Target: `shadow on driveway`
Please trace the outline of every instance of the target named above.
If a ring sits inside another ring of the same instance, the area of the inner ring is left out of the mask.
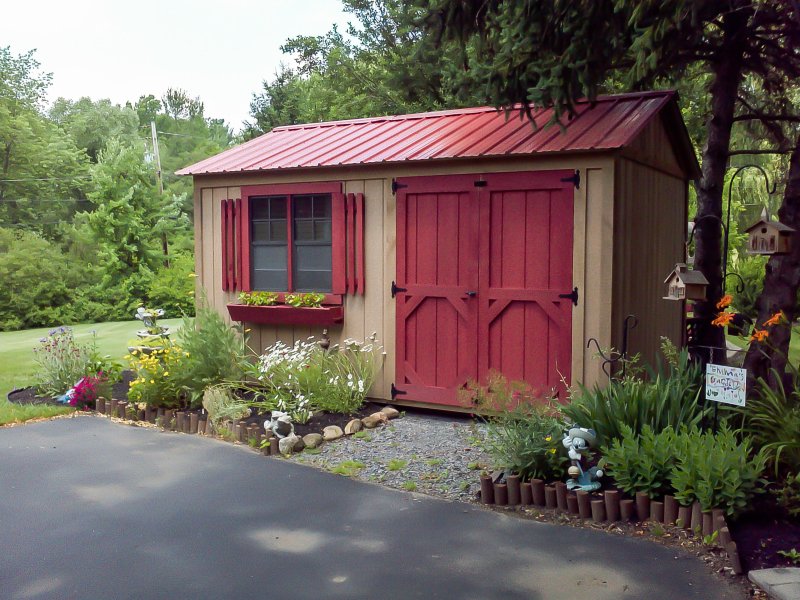
[[[562,600],[566,598],[708,600],[745,597],[739,589],[710,575],[698,560],[656,544],[584,530],[522,520],[463,504],[443,501],[361,483],[282,460],[264,458],[248,449],[198,437],[124,426],[88,416],[0,429],[0,598],[292,598],[425,598]]]

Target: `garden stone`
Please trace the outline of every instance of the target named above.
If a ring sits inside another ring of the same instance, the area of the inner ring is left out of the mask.
[[[379,425],[383,420],[373,415],[368,416],[364,418],[363,417],[362,422],[365,428],[369,429],[373,429]]]
[[[305,448],[306,446],[304,441],[302,437],[296,436],[297,438],[292,448],[293,452],[297,453],[298,452],[302,452]]]
[[[368,416],[378,419],[380,422],[384,423],[388,422],[389,418],[385,413],[381,412],[375,412]]]
[[[362,429],[363,425],[360,419],[353,419],[345,425],[344,432],[347,436],[355,433]]]
[[[297,436],[292,434],[278,440],[280,454],[291,454],[294,448],[298,441],[303,441]]]
[[[392,419],[396,418],[400,416],[400,410],[388,405],[383,407],[379,412],[387,416],[387,418]]]
[[[302,438],[306,448],[314,449],[321,445],[323,441],[323,437],[322,434],[316,433],[309,433]]]
[[[326,441],[330,441],[338,439],[344,436],[344,432],[340,427],[335,425],[324,427],[323,432],[323,439]]]

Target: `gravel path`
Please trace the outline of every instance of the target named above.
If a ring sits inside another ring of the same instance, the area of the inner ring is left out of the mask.
[[[390,487],[423,493],[448,499],[467,501],[474,500],[479,487],[478,480],[479,470],[490,466],[490,460],[477,444],[477,436],[481,435],[479,426],[469,419],[417,413],[409,413],[383,426],[323,444],[317,451],[307,451],[293,456],[292,460],[312,465],[358,479],[380,483]]]

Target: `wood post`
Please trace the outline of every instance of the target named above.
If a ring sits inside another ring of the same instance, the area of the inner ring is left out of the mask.
[[[684,529],[691,529],[691,514],[692,510],[691,506],[684,506],[680,505],[678,509],[678,518],[676,522]]]
[[[612,522],[619,521],[621,516],[620,511],[620,495],[619,491],[612,490],[604,491],[605,508],[608,520]]]
[[[650,515],[650,499],[648,495],[644,492],[636,492],[635,497],[637,512],[638,517],[639,521],[644,521],[648,519]]]
[[[574,494],[568,494],[566,500],[567,498],[568,513],[578,515],[579,513],[579,508],[577,496]]]
[[[737,546],[735,542],[731,541],[726,547],[726,548],[734,573],[738,575],[743,573],[743,569],[738,552]]]
[[[508,490],[508,506],[518,506],[521,502],[521,496],[520,479],[518,475],[509,475],[506,482]]]
[[[198,427],[197,432],[202,435],[206,435],[207,431],[207,419],[198,419]]]
[[[556,509],[558,506],[557,495],[556,488],[550,485],[545,485],[545,506],[550,509]]]
[[[714,526],[712,514],[711,512],[702,512],[702,536],[708,536],[712,534],[714,530]]]
[[[567,495],[567,487],[565,483],[559,481],[554,486],[556,491],[557,509],[563,512],[568,512]]]
[[[702,531],[702,511],[699,502],[695,501],[692,506],[691,524],[691,528],[693,532]]]
[[[671,495],[666,495],[664,498],[664,524],[674,524],[678,518],[678,513],[679,509],[677,500]]]
[[[170,430],[174,427],[175,411],[174,409],[164,409],[164,422],[163,427],[168,430]]]
[[[95,408],[97,412],[101,414],[105,414],[106,407],[105,406],[106,402],[104,397],[98,397],[95,402]]]
[[[495,505],[500,506],[504,506],[508,505],[508,490],[506,484],[498,483],[494,483],[494,491]]]
[[[521,485],[521,505],[526,506],[531,505],[533,501],[532,498],[532,488],[530,482],[522,482]]]
[[[712,523],[713,531],[719,531],[721,528],[727,526],[724,517],[724,511],[718,508],[716,509],[712,509],[711,513],[712,515]]]
[[[198,433],[199,417],[198,413],[190,413],[190,420],[189,433],[194,434]]]
[[[545,484],[543,480],[539,479],[533,479],[531,482],[532,495],[533,505],[542,507],[546,505]]]
[[[116,417],[117,415],[117,400],[113,398],[112,398],[110,402],[110,408],[107,408],[107,410],[106,414],[111,417]]]
[[[624,499],[620,501],[620,516],[623,521],[630,521],[634,519],[635,513],[635,501],[632,499]]]
[[[145,407],[144,416],[144,420],[148,422],[153,422],[153,409],[149,403]]]
[[[592,518],[595,522],[600,523],[604,522],[606,519],[605,501],[601,499],[591,500],[591,508]]]
[[[276,456],[280,454],[279,444],[278,439],[275,435],[269,438],[270,446],[269,445],[270,451],[270,456]]]
[[[186,413],[183,411],[178,411],[175,413],[176,421],[176,429],[179,433],[184,431],[184,422]]]
[[[123,420],[127,418],[126,411],[128,402],[123,401],[117,401],[117,414],[118,418],[123,419]]]
[[[578,504],[579,514],[580,518],[587,519],[591,517],[591,500],[590,496],[588,492],[583,490],[577,490],[576,496]]]
[[[650,519],[658,523],[664,523],[664,503],[659,501],[652,501],[651,506]]]
[[[490,504],[494,504],[494,492],[492,479],[490,475],[486,474],[482,474],[480,477],[481,503],[489,505]],[[270,438],[271,445],[274,438]]]

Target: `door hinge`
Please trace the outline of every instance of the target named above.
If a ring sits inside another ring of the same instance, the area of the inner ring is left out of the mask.
[[[408,393],[405,391],[398,390],[395,386],[393,382],[391,385],[391,396],[392,400],[395,400],[398,395],[405,395]]]
[[[474,186],[477,187],[485,187],[488,185],[487,181],[483,180],[478,180],[474,182]]]
[[[399,189],[408,187],[408,185],[406,184],[399,183],[396,179],[392,179],[391,188],[393,194],[396,194]]]
[[[407,290],[406,288],[402,288],[397,286],[395,281],[392,281],[391,286],[391,296],[394,298],[398,292],[406,292]]]
[[[572,176],[563,178],[560,180],[563,182],[572,182],[577,190],[580,186],[580,172],[577,169]]]
[[[577,306],[579,296],[577,287],[575,287],[571,293],[559,294],[559,298],[569,299],[572,301],[573,305]]]

